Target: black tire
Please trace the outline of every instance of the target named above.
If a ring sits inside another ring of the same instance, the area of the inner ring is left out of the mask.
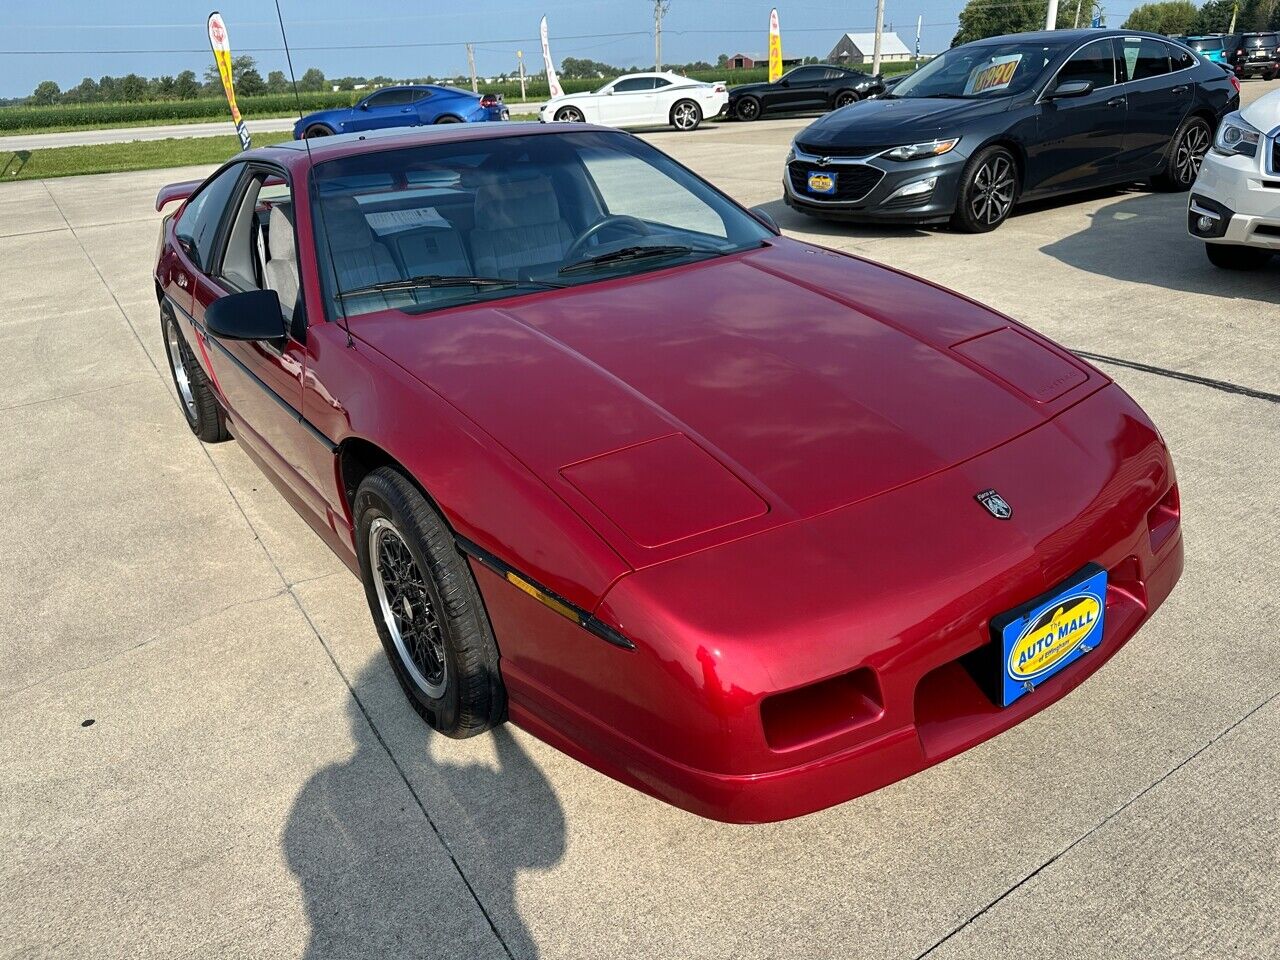
[[[1000,226],[1008,217],[1016,203],[1019,189],[1018,169],[1014,156],[1006,149],[999,146],[991,146],[978,151],[969,161],[962,174],[956,210],[951,221],[954,228],[962,232],[971,233],[989,232]]]
[[[302,135],[304,139],[323,137],[333,135],[333,131],[329,128],[320,124],[316,124],[307,128]]]
[[[177,323],[171,308],[167,303],[161,306],[161,323],[166,355],[181,410],[192,432],[202,441],[208,443],[224,442],[230,438],[225,422],[225,417],[203,370],[200,366]]]
[[[678,132],[691,132],[697,129],[702,122],[703,116],[701,109],[695,101],[685,99],[678,101],[672,106],[669,117],[669,122]]]
[[[1213,131],[1208,122],[1200,116],[1191,116],[1185,120],[1169,143],[1162,171],[1152,178],[1152,185],[1157,190],[1165,192],[1182,192],[1190,189],[1196,178],[1202,161],[1213,141]]]
[[[1262,268],[1271,260],[1272,252],[1265,249],[1233,244],[1206,243],[1205,248],[1209,261],[1218,268],[1236,271],[1250,271]]]
[[[734,110],[735,119],[745,122],[750,122],[759,118],[762,112],[760,100],[753,96],[744,96],[737,101]]]
[[[553,119],[558,122],[570,122],[581,123],[585,122],[585,116],[579,108],[572,106],[566,106],[557,111]]]
[[[837,93],[833,102],[833,109],[839,109],[849,105],[859,100],[858,94],[854,91],[845,90]]]
[[[500,678],[498,649],[477,585],[445,522],[414,484],[396,468],[382,466],[362,481],[354,498],[355,535],[359,565],[371,613],[395,675],[412,706],[432,728],[449,737],[464,738],[484,732],[505,719],[505,689]],[[415,629],[410,637],[399,632],[409,626]],[[392,631],[389,616],[401,641]]]
[[[457,123],[461,122],[458,117],[450,115],[442,115],[433,122],[436,124],[444,124]]]
[[[1277,73],[1275,70],[1263,72],[1260,77],[1266,82],[1270,82],[1276,79]]]

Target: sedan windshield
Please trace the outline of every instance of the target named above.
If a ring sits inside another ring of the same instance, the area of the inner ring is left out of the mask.
[[[956,47],[939,56],[897,84],[889,98],[986,98],[1016,94],[1031,88],[1060,50],[1060,46],[1023,42],[981,42]]]
[[[758,246],[771,234],[754,218],[653,147],[621,132],[555,132],[417,146],[357,155],[317,164],[314,205],[319,265],[330,319],[392,308],[414,313],[588,283],[724,255]]]

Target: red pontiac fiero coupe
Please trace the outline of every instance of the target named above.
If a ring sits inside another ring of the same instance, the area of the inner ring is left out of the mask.
[[[703,816],[742,823],[796,817],[884,786],[989,738],[1065,695],[1114,655],[1171,591],[1183,568],[1178,489],[1164,441],[1142,410],[1103,374],[1032,331],[965,298],[879,265],[782,237],[766,213],[747,210],[636,137],[588,125],[461,126],[280,144],[240,155],[203,183],[165,187],[156,204],[185,200],[163,225],[155,278],[165,341],[182,409],[193,431],[208,443],[235,435],[280,491],[362,580],[378,632],[408,699],[433,728],[460,738],[507,719],[616,779]]]

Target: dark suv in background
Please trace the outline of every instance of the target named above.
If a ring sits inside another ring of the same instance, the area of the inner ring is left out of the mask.
[[[1274,32],[1244,33],[1239,36],[1231,57],[1231,64],[1237,76],[1243,79],[1259,75],[1265,81],[1273,80],[1280,72],[1280,37]]]

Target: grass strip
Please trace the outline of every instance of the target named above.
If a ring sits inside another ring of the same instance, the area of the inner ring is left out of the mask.
[[[192,165],[219,164],[240,151],[239,140],[233,135],[212,137],[184,138],[10,151],[0,151],[0,182],[155,169]],[[254,146],[264,146],[292,139],[289,131],[253,134]]]

